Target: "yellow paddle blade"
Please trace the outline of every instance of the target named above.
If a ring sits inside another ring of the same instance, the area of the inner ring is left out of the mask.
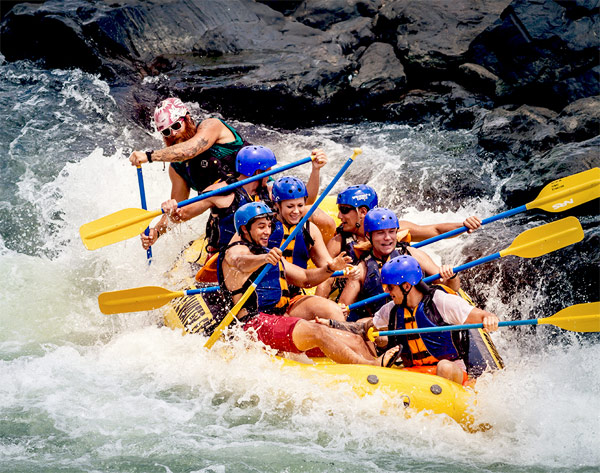
[[[582,240],[584,236],[582,228],[577,218],[573,217],[566,218],[527,230],[522,233],[515,238],[510,246],[499,253],[501,257],[509,255],[513,255],[525,258],[534,258],[560,249]]]
[[[113,314],[129,312],[144,311],[155,309],[164,305],[174,298],[186,295],[183,291],[177,291],[173,292],[161,287],[153,286],[146,286],[137,288],[101,293],[98,298],[98,302],[102,313],[107,314]]]
[[[131,238],[140,234],[144,231],[155,217],[162,214],[161,210],[152,211],[136,208],[127,208],[85,224],[80,227],[80,236],[85,247],[90,250],[94,250],[121,241]]]
[[[560,212],[582,204],[600,197],[600,168],[596,167],[583,172],[579,173],[556,180],[545,186],[535,200],[525,205],[527,209],[538,208],[550,212]]]
[[[591,303],[586,303],[573,305],[561,310],[552,316],[546,318],[538,319],[538,324],[551,324],[563,329],[578,332],[600,332],[600,302],[593,302]]]

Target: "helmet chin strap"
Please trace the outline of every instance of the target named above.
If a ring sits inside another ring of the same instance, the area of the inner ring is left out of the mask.
[[[254,246],[262,248],[262,246],[255,241],[247,227],[248,226],[245,226],[246,232],[245,232],[248,236],[248,238],[246,238],[244,234],[241,235],[242,239]]]
[[[403,299],[401,304],[399,304],[403,307],[409,307],[406,305],[408,293],[409,294],[410,293],[414,286],[411,285],[409,290],[405,290],[403,286],[399,284],[399,288],[403,294]]]

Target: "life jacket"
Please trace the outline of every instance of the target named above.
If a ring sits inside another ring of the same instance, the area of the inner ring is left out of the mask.
[[[358,258],[354,250],[354,246],[357,242],[357,238],[355,234],[349,232],[345,232],[342,230],[342,226],[336,227],[336,233],[340,235],[342,240],[341,245],[341,252],[347,252],[345,253],[353,259],[350,264],[354,265],[358,263]]]
[[[264,312],[275,315],[281,315],[285,314],[290,300],[288,287],[285,275],[285,269],[281,260],[277,266],[269,265],[269,269],[244,306],[248,314],[244,318],[245,321],[261,312]],[[252,254],[258,255],[267,253],[269,249],[243,241],[237,241],[222,248],[219,253],[217,272],[219,284],[221,288],[220,292],[223,294],[230,306],[233,306],[233,297],[239,294],[244,294],[253,283],[264,268],[264,265],[252,273],[240,288],[232,291],[227,288],[223,272],[222,265],[227,250],[232,247],[238,245],[243,245],[248,247]]]
[[[465,345],[465,338],[461,331],[440,332],[391,336],[389,338],[388,347],[401,345],[401,354],[404,366],[408,367],[416,365],[433,365],[444,359],[452,361],[464,357],[468,351],[468,341]],[[392,308],[389,319],[388,330],[394,330],[424,328],[450,325],[443,320],[443,319],[433,300],[434,293],[439,290],[456,295],[455,291],[443,285],[428,286],[422,282],[416,286],[424,295],[420,303],[411,311],[407,308],[402,309],[397,304]]]
[[[243,147],[249,145],[238,133],[235,129],[222,120],[220,120],[233,134],[235,138],[232,142],[221,144],[215,143],[210,148],[191,159],[181,162],[177,162],[171,163],[171,167],[182,177],[190,188],[200,193],[207,187],[211,185],[219,179],[224,179],[228,176],[232,175],[235,170],[235,161],[238,151]]]
[[[358,262],[358,258],[354,250],[354,246],[357,242],[355,233],[345,232],[342,230],[342,226],[336,227],[336,233],[340,235],[342,240],[341,245],[341,252],[347,252],[345,253],[353,259],[350,264],[354,265]],[[346,278],[334,278],[328,298],[338,303],[341,294],[346,284]]]
[[[235,211],[243,205],[248,203],[261,201],[267,204],[270,208],[274,208],[270,197],[268,188],[261,186],[257,190],[257,194],[251,197],[243,187],[238,187],[232,191],[234,198],[230,206],[225,208],[212,207],[210,216],[206,226],[207,247],[212,250],[218,250],[229,243],[236,233],[234,221],[234,217]],[[230,178],[225,181],[228,185],[237,181],[237,178]]]
[[[307,221],[302,231],[298,232],[293,240],[289,244],[283,252],[283,258],[287,261],[300,267],[306,269],[310,258],[310,250],[315,243],[310,234],[310,227],[311,223]],[[297,225],[288,226],[277,219],[274,222],[274,227],[268,243],[268,248],[280,247],[283,243],[295,229]],[[290,297],[306,293],[303,289],[293,285],[289,285]]]
[[[287,261],[305,269],[308,267],[308,262],[310,259],[310,250],[315,243],[310,234],[310,227],[311,223],[307,221],[302,231],[298,232],[295,238],[290,243],[283,252],[283,256]],[[283,243],[295,229],[297,225],[288,226],[277,219],[274,223],[273,231],[269,239],[268,248],[280,247]]]
[[[402,242],[397,244],[396,248],[390,254],[385,261],[379,260],[374,256],[372,250],[360,259],[365,262],[366,268],[366,272],[365,279],[357,298],[359,300],[363,300],[376,295],[380,294],[384,292],[381,280],[381,268],[386,261],[399,256],[408,254],[407,243]],[[379,299],[357,309],[350,311],[347,321],[355,321],[365,317],[372,317],[387,301],[384,299]]]

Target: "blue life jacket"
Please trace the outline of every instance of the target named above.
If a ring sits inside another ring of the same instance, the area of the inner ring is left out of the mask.
[[[377,260],[374,256],[372,250],[362,258],[366,265],[367,270],[363,284],[357,298],[358,301],[380,294],[384,292],[381,280],[380,270],[384,263],[389,260],[398,256],[408,254],[408,244],[402,242],[397,244],[396,248],[388,256],[385,261]],[[387,303],[386,299],[380,299],[351,311],[348,317],[347,321],[355,321],[365,317],[372,317],[381,307]]]
[[[432,365],[443,359],[454,360],[461,358],[465,358],[468,351],[468,344],[465,348],[466,337],[459,331],[442,332],[389,336],[388,348],[401,345],[401,354],[404,366],[425,365]],[[424,295],[422,300],[412,312],[408,309],[395,305],[390,312],[388,330],[397,330],[443,326],[449,325],[443,319],[433,300],[434,291],[442,290],[447,293],[456,294],[452,289],[441,285],[428,286],[421,282],[417,287]]]
[[[207,246],[217,250],[229,244],[236,232],[234,222],[234,217],[235,211],[245,204],[260,201],[266,203],[269,207],[273,208],[268,189],[262,186],[257,189],[257,195],[251,197],[244,188],[240,187],[233,190],[234,197],[233,201],[229,207],[225,208],[211,207],[211,214],[207,223],[206,232],[208,241]],[[227,185],[238,181],[232,178],[226,181]]]
[[[269,269],[244,306],[248,313],[244,320],[245,321],[261,312],[277,315],[282,315],[286,312],[289,301],[289,292],[285,276],[285,271],[283,263],[281,261],[277,266],[269,265]],[[221,249],[218,256],[217,267],[218,281],[222,291],[230,299],[233,307],[233,296],[240,294],[244,294],[264,268],[264,265],[252,273],[240,288],[232,291],[227,288],[222,268],[222,264],[226,251],[230,248],[237,245],[243,245],[248,247],[253,254],[264,254],[268,252],[268,249],[243,241],[237,241]]]
[[[310,234],[310,227],[311,223],[307,221],[302,231],[298,232],[295,238],[286,248],[283,253],[283,256],[287,261],[305,269],[308,267],[308,262],[310,258],[310,250],[315,243]],[[295,229],[297,225],[288,226],[277,219],[274,223],[274,227],[268,243],[268,248],[280,247],[283,243]]]

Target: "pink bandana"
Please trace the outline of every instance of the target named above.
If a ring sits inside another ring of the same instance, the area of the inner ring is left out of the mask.
[[[184,117],[188,113],[188,110],[180,99],[176,98],[169,98],[162,101],[159,106],[155,109],[154,116],[154,120],[157,131],[161,131],[172,125],[174,123],[180,118]]]

